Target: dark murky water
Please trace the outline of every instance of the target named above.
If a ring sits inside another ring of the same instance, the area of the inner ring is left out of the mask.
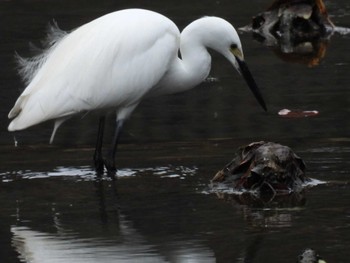
[[[28,42],[38,43],[43,36],[46,24],[54,18],[62,29],[71,29],[105,13],[128,7],[143,7],[158,11],[173,19],[182,28],[195,18],[209,14],[225,17],[237,27],[248,24],[251,17],[264,9],[270,1],[230,1],[156,1],[146,4],[140,1],[56,1],[0,1],[0,85],[2,93],[0,108],[0,152],[1,156],[0,177],[0,262],[7,262],[211,262],[294,262],[302,249],[313,246],[328,262],[348,263],[350,240],[350,169],[350,137],[349,46],[350,36],[334,34],[328,42],[325,55],[315,68],[296,63],[288,63],[280,59],[273,50],[253,40],[251,34],[241,34],[246,59],[267,101],[269,113],[262,112],[240,77],[224,59],[214,54],[212,76],[215,81],[210,81],[187,93],[148,100],[141,104],[127,124],[118,156],[118,179],[116,183],[109,180],[95,181],[91,158],[97,122],[94,115],[69,120],[58,132],[54,146],[48,146],[52,123],[42,124],[17,134],[20,145],[15,149],[12,136],[7,131],[7,114],[23,86],[14,72],[13,54],[29,55]],[[257,140],[275,141],[289,146],[307,162],[307,175],[324,183],[314,186],[294,202],[242,204],[241,200],[206,193],[209,179],[230,160],[238,146]],[[327,6],[333,20],[339,26],[350,26],[350,5],[347,1],[327,2]],[[289,119],[278,117],[277,112],[284,108],[320,111],[319,115],[311,118]],[[109,130],[114,125],[112,115]]]

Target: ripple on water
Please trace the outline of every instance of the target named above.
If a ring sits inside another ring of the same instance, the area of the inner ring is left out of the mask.
[[[90,166],[70,167],[59,166],[51,171],[36,171],[28,170],[8,171],[0,173],[1,182],[6,183],[14,181],[16,179],[38,179],[58,177],[68,178],[72,178],[78,181],[92,181],[96,179],[96,174],[94,168]],[[146,173],[155,175],[161,178],[175,178],[184,179],[188,176],[194,176],[199,168],[195,167],[175,166],[170,165],[168,166],[151,167],[143,168],[124,168],[117,171],[117,178],[131,177]],[[104,176],[103,180],[110,180],[110,178]]]
[[[249,193],[253,195],[257,195],[259,193],[255,190],[237,189],[226,184],[222,183],[216,183],[210,185],[204,190],[201,192],[204,194],[220,193],[224,194],[235,195],[241,195],[245,193]],[[311,179],[303,184],[303,188],[307,188],[316,186],[318,185],[327,183],[326,181],[322,181],[317,179],[309,178]]]

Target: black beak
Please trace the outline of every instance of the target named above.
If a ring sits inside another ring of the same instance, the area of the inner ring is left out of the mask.
[[[249,70],[246,63],[238,58],[239,57],[235,56],[237,62],[239,66],[240,70],[241,73],[248,85],[250,89],[259,103],[266,112],[267,110],[267,108],[264,100],[261,94],[259,89],[256,84],[255,80],[254,80],[252,75]]]

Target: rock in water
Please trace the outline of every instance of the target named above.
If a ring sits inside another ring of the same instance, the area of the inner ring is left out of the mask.
[[[238,190],[257,190],[261,193],[288,193],[301,191],[303,183],[309,180],[305,175],[305,165],[302,159],[298,156],[287,146],[271,142],[259,141],[261,142],[254,142],[248,145],[239,148],[234,159],[215,175],[211,182],[214,183],[222,183]]]

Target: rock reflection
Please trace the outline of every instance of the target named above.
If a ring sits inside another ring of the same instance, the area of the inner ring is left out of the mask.
[[[308,188],[321,184],[326,183],[312,178],[310,181],[304,184],[304,190],[297,192],[293,192],[286,194],[267,193],[263,195],[253,191],[238,191],[226,186],[215,184],[210,185],[206,193],[215,194],[218,199],[231,204],[238,209],[242,211],[243,218],[251,227],[266,228],[278,228],[291,227],[293,222],[293,215],[295,211],[302,210],[306,203],[306,199],[305,195]]]
[[[234,194],[222,193],[215,193],[218,199],[228,202],[241,211],[245,221],[248,222],[250,227],[270,228],[292,227],[292,215],[295,210],[301,210],[306,203],[306,199],[303,193],[293,193],[286,195],[273,196],[271,195],[261,196],[257,197],[256,195],[247,192],[247,193]]]

